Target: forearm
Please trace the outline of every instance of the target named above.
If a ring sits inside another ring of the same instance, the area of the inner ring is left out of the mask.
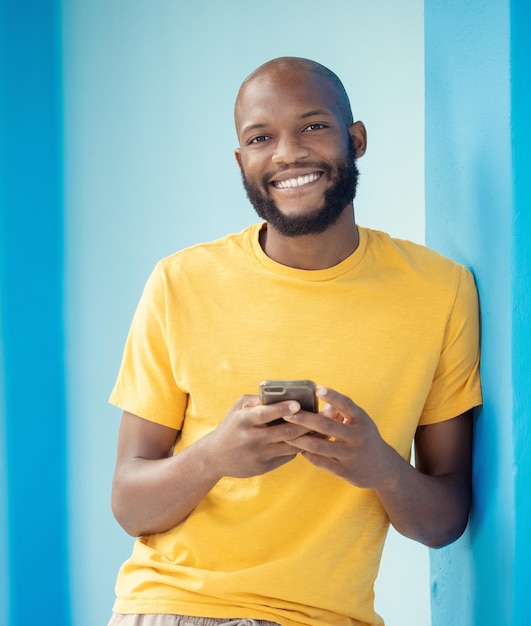
[[[432,547],[439,547],[450,543],[459,537],[466,527],[471,499],[472,416],[471,411],[442,422],[418,427],[415,437],[415,451],[417,468],[412,467],[397,451],[382,438],[374,422],[364,410],[347,397],[329,388],[319,387],[317,393],[326,403],[324,410],[319,414],[302,411],[285,418],[291,423],[304,425],[310,430],[323,436],[319,437],[305,435],[290,442],[312,463],[358,487],[373,489],[378,496],[393,526],[402,534]]]
[[[197,505],[204,496],[211,490],[221,477],[216,471],[214,464],[209,461],[208,441],[200,440],[176,455],[161,459],[133,458],[121,466],[120,471],[116,473],[113,483],[112,508],[117,521],[130,535],[137,536],[166,531],[180,523]]]
[[[300,437],[307,429],[286,424],[265,428],[264,425],[298,410],[298,403],[282,402],[267,406],[260,405],[257,396],[242,396],[219,426],[176,455],[172,455],[173,445],[178,434],[176,430],[157,424],[125,412],[121,424],[112,500],[113,511],[117,520],[128,533],[134,536],[167,531],[181,522],[211,490],[222,477],[246,478],[271,471],[295,458],[296,453],[285,439]]]
[[[467,525],[471,496],[469,487],[462,479],[451,475],[432,476],[422,473],[413,467],[395,452],[396,456],[392,463],[393,479],[385,488],[375,490],[388,515],[391,522],[398,532],[433,548],[441,547],[454,541],[463,533]]]

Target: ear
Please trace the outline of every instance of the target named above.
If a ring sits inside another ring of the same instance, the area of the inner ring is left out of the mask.
[[[349,132],[354,142],[356,154],[355,152],[356,159],[357,158],[361,157],[365,154],[367,146],[367,134],[366,129],[362,121],[357,121],[349,126]]]
[[[240,169],[242,169],[241,154],[241,150],[242,149],[238,148],[234,150],[234,155]]]

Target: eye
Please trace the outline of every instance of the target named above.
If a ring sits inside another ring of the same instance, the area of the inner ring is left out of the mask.
[[[265,135],[261,135],[254,137],[248,141],[248,144],[257,144],[262,143],[269,140],[270,138],[269,136]]]
[[[308,131],[312,131],[319,130],[323,129],[328,127],[324,124],[320,123],[312,123],[303,130]]]

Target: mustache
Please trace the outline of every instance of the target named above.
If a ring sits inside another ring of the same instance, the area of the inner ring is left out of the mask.
[[[292,172],[295,177],[297,174],[297,170],[310,169],[320,170],[329,176],[332,172],[332,168],[328,163],[315,161],[311,162],[306,162],[298,164],[290,165],[276,169],[277,170],[267,172],[261,177],[262,186],[267,187],[270,181],[275,179],[275,178],[288,172]]]

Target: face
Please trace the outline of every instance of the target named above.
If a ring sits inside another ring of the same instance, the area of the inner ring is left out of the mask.
[[[324,161],[313,164],[328,177],[331,183],[325,192],[321,203],[316,202],[317,207],[306,201],[301,212],[284,213],[267,191],[269,178],[265,176],[260,184],[253,184],[247,177],[243,168],[241,170],[244,187],[251,203],[259,216],[266,221],[282,235],[292,237],[310,234],[318,234],[324,232],[337,221],[345,209],[352,201],[355,196],[358,177],[359,173],[355,161],[355,149],[352,140],[349,143],[349,152],[347,156],[342,162],[335,164],[334,168]]]
[[[236,110],[236,121],[240,144],[236,157],[241,168],[244,185],[250,200],[258,214],[280,233],[290,237],[325,232],[351,204],[355,194],[358,175],[355,160],[359,150],[356,144],[358,126],[348,124],[336,98],[333,85],[326,78],[307,71],[284,71],[271,71],[250,81],[239,94]]]

